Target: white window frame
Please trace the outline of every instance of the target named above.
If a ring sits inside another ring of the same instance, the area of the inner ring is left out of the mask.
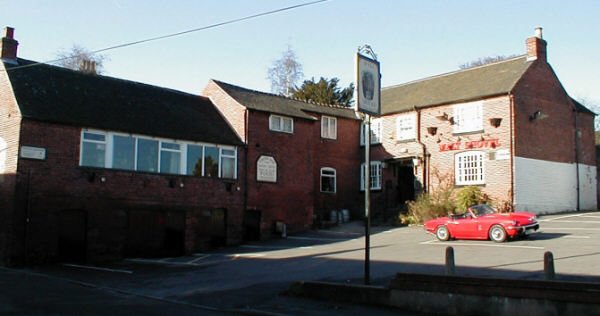
[[[112,151],[109,150],[109,142],[110,138],[107,132],[87,129],[83,129],[80,136],[80,154],[79,165],[86,167],[96,167],[94,166],[86,166],[82,165],[83,161],[83,150],[84,142],[88,143],[99,144],[103,144],[105,147],[105,152],[104,167],[110,166],[109,159],[110,159],[112,163]],[[100,135],[104,136],[104,141],[100,141],[87,139],[86,140],[84,136],[86,133]]]
[[[224,178],[225,179],[237,179],[237,150],[233,147],[219,146],[219,178],[223,178],[223,174],[222,176],[223,160],[225,158],[234,159],[234,168],[233,172],[234,172],[233,178]],[[233,155],[229,155],[224,153],[225,150],[228,150],[233,151]]]
[[[407,141],[416,139],[416,114],[412,113],[412,114],[399,115],[396,119],[396,137],[398,141]]]
[[[370,140],[370,144],[381,144],[382,139],[382,135],[383,119],[379,118],[375,119],[372,119],[370,124],[371,130]],[[360,144],[361,146],[365,144],[365,126],[364,122],[361,123],[360,134]]]
[[[467,151],[455,154],[455,185],[480,185],[485,184],[485,152],[481,151]]]
[[[104,164],[103,168],[113,169],[114,136],[122,136],[133,137],[135,141],[134,156],[134,169],[127,171],[138,172],[150,172],[138,170],[138,143],[140,139],[151,140],[156,140],[158,143],[157,171],[152,173],[165,175],[174,173],[166,173],[161,170],[161,161],[163,152],[172,152],[179,153],[179,170],[174,174],[187,175],[187,163],[188,145],[200,146],[202,149],[202,176],[205,176],[205,161],[206,147],[213,147],[218,149],[218,177],[223,179],[222,174],[223,159],[234,159],[234,178],[225,178],[228,179],[237,179],[238,169],[238,154],[237,147],[226,145],[192,142],[169,139],[158,138],[145,135],[129,134],[114,132],[86,129],[82,129],[80,136],[80,152],[79,165],[83,167],[94,167],[82,165],[83,159],[83,142],[101,144],[105,145],[104,160]],[[104,141],[84,139],[85,133],[100,135],[104,136]],[[165,143],[177,144],[180,149],[166,148],[162,148]],[[225,150],[232,150],[233,154],[227,154]]]
[[[122,137],[130,137],[134,139],[134,159],[133,163],[134,163],[133,169],[119,169],[122,170],[132,171],[137,170],[137,143],[138,137],[134,136],[130,134],[120,133],[107,133],[109,134],[107,142],[107,150],[105,151],[110,151],[110,155],[108,156],[106,161],[108,166],[112,166],[109,168],[113,168],[114,162],[114,147],[115,139],[114,141],[115,136]]]
[[[483,129],[483,101],[476,101],[467,103],[459,104],[453,106],[453,116],[454,126],[453,133],[462,133],[482,131]]]
[[[321,136],[322,138],[333,139],[337,139],[337,118],[328,116],[322,116],[321,121]]]
[[[381,161],[371,161],[370,164],[371,169],[370,170],[370,190],[381,190],[382,186],[382,167],[383,165]],[[364,184],[365,176],[365,163],[361,163],[360,182],[360,187],[361,191],[365,191],[365,182]]]
[[[184,153],[183,147],[187,148],[187,146],[183,146],[183,144],[173,140],[160,140],[159,145],[159,154],[158,165],[159,173],[164,174],[170,174],[163,172],[161,165],[162,161],[162,156],[163,152],[179,153],[179,169],[177,173],[169,173],[172,174],[185,174],[186,172],[183,161],[184,157],[187,158],[187,152]],[[167,148],[163,148],[163,144],[175,144],[180,147],[177,149]]]
[[[325,193],[336,193],[337,191],[337,176],[336,169],[329,167],[324,167],[320,169],[320,192]],[[324,191],[323,188],[323,179],[324,177],[329,178],[333,178],[333,191]],[[326,172],[331,172],[334,174],[326,174]]]
[[[292,134],[294,130],[294,124],[293,118],[284,116],[276,115],[272,114],[269,118],[269,129],[272,131],[287,133],[288,133]],[[286,131],[284,121],[289,121],[290,123],[290,129]]]

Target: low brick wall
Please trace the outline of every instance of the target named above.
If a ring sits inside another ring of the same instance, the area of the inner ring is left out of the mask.
[[[453,315],[506,315],[513,314],[536,315],[600,315],[600,284],[575,282],[496,279],[453,276],[410,274],[398,274],[390,283],[389,287],[356,285],[326,282],[299,282],[293,285],[289,292],[290,294],[304,297],[360,304],[394,307],[407,311],[436,314]]]

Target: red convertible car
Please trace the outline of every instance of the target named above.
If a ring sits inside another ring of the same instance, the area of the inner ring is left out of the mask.
[[[485,204],[470,206],[467,211],[463,214],[439,218],[425,222],[424,227],[428,232],[434,234],[440,241],[446,241],[451,238],[458,239],[488,239],[498,242],[503,242],[510,238],[529,235],[539,229],[539,225],[534,214],[523,212],[501,213],[496,212],[493,208]]]

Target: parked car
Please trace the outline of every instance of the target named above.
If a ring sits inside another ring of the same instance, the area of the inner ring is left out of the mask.
[[[433,234],[441,241],[446,241],[450,239],[479,239],[484,240],[488,239],[498,242],[503,242],[510,238],[528,235],[540,229],[535,214],[523,212],[499,213],[490,206],[485,204],[470,206],[465,213],[458,215],[452,215],[431,220],[425,222],[424,227],[428,232]]]

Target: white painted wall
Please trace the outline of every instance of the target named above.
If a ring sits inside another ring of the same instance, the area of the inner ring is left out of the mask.
[[[515,187],[514,195],[515,201],[515,210],[520,211],[526,211],[538,214],[573,210],[577,208],[577,198],[575,164],[561,163],[517,157],[515,157],[515,177],[514,181]],[[579,164],[580,180],[580,210],[597,210],[596,185],[596,166]]]

